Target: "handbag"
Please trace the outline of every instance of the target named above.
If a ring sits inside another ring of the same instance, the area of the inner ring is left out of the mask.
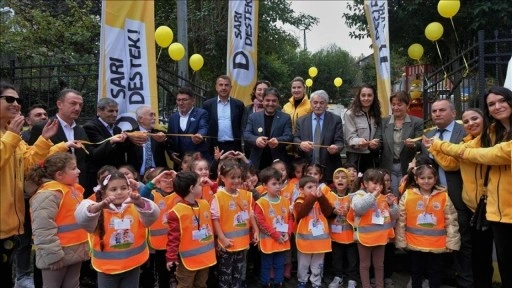
[[[490,226],[488,221],[486,218],[487,191],[488,180],[489,176],[490,166],[488,166],[487,169],[484,181],[483,196],[482,194],[480,198],[474,213],[470,220],[470,226],[474,228],[479,231],[486,231]]]

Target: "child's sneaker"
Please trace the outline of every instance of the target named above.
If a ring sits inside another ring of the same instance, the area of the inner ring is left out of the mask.
[[[356,288],[357,286],[357,282],[353,280],[349,280],[348,283],[347,288]]]
[[[328,286],[328,288],[341,288],[343,284],[343,279],[337,276],[336,276]]]

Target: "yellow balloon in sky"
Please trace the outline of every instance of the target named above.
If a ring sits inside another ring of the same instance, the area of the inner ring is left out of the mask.
[[[313,84],[313,80],[311,79],[307,79],[305,82],[305,83],[307,87],[311,87]]]
[[[318,73],[318,69],[315,67],[310,67],[308,71],[309,76],[312,78],[314,78]]]
[[[176,42],[174,43],[173,43],[169,46],[168,51],[170,58],[176,61],[177,61],[181,60],[184,56],[185,55],[185,51],[184,46],[180,43]]]
[[[421,44],[415,43],[408,48],[408,53],[409,57],[415,60],[420,60],[424,52],[424,49]]]
[[[443,25],[438,22],[431,22],[425,29],[425,34],[426,38],[432,41],[436,41],[442,37],[444,30]]]
[[[456,15],[460,8],[460,1],[458,0],[442,0],[438,2],[438,6],[437,7],[438,11],[441,16],[446,18],[450,18]]]
[[[163,48],[167,47],[172,43],[173,37],[173,31],[167,26],[161,26],[156,29],[155,34],[155,39],[158,45]]]
[[[336,77],[333,82],[334,82],[334,85],[339,88],[341,85],[342,87],[343,81],[341,77]]]
[[[201,69],[204,64],[204,60],[202,56],[199,54],[194,54],[190,57],[189,62],[189,64],[192,69],[192,70],[197,71]]]

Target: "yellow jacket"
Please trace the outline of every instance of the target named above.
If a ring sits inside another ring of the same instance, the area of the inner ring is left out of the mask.
[[[511,147],[510,142],[504,142],[489,148],[479,148],[473,144],[478,142],[480,137],[478,137],[467,143],[460,145],[443,142],[436,144],[436,140],[433,145],[439,145],[439,149],[446,154],[455,157],[459,157],[463,153],[463,159],[474,163],[491,165],[487,189],[487,193],[488,197],[486,206],[487,210],[486,218],[490,221],[508,223],[512,223],[512,195],[510,192],[512,185],[511,158]],[[480,149],[465,149],[467,148],[478,148]],[[506,156],[501,158],[498,154]],[[465,180],[464,185],[469,185]]]
[[[292,133],[295,133],[296,127],[296,123],[297,119],[311,112],[312,112],[311,104],[307,95],[305,95],[300,104],[296,107],[295,107],[294,103],[294,99],[293,95],[289,100],[289,102],[285,104],[282,110],[284,112],[290,115],[291,116],[292,126]]]
[[[0,181],[2,194],[0,192],[0,215],[1,219],[0,232],[0,239],[25,233],[23,228],[25,211],[23,185],[25,174],[32,167],[45,159],[50,154],[57,152],[63,152],[68,150],[64,142],[53,146],[52,142],[40,136],[33,146],[29,146],[22,140],[20,136],[8,131],[4,133],[0,132]]]
[[[446,171],[456,171],[460,169],[463,181],[462,198],[467,207],[474,212],[480,198],[483,193],[483,186],[486,167],[485,165],[476,163],[448,155],[441,151],[440,147],[443,142],[439,141],[435,141],[433,145],[427,150],[432,154],[439,165]],[[480,147],[480,136],[475,139],[472,135],[467,135],[460,144],[471,145],[467,147]]]

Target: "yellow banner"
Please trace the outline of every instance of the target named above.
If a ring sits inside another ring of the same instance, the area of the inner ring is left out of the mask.
[[[384,117],[390,115],[390,107],[389,98],[391,94],[391,80],[390,57],[390,51],[388,31],[388,6],[386,0],[371,0],[364,2],[365,15],[367,19],[372,40],[373,51],[377,77],[377,92],[381,107],[381,112]]]
[[[114,98],[119,105],[119,112],[118,125],[124,130],[129,130],[136,127],[135,110],[141,105],[149,105],[155,113],[158,122],[158,104],[157,89],[155,43],[154,34],[154,1],[102,1],[102,19],[101,26],[98,99],[106,97]]]
[[[250,95],[257,80],[257,58],[258,24],[258,17],[259,1],[246,0],[244,1],[229,1],[228,26],[227,61],[227,74],[232,78],[232,85],[231,96],[241,100],[247,104],[251,103]]]

